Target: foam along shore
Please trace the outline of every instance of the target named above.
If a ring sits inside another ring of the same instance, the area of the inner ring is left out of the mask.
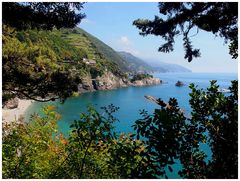
[[[33,102],[32,100],[20,99],[19,98],[18,107],[13,109],[3,108],[2,111],[2,121],[8,123],[15,121],[17,121],[22,115],[23,117],[25,113],[28,108],[32,103]]]

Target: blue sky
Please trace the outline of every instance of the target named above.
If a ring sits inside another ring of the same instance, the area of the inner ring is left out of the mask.
[[[201,49],[201,57],[189,63],[184,58],[184,51],[182,45],[182,37],[177,38],[176,41],[174,52],[167,54],[156,51],[163,42],[160,37],[149,35],[145,37],[139,35],[139,31],[136,27],[132,25],[133,21],[139,18],[146,19],[153,19],[155,15],[159,15],[157,4],[156,2],[136,2],[132,3],[128,2],[114,3],[109,2],[105,3],[98,2],[89,2],[84,5],[83,11],[87,17],[83,20],[79,26],[99,39],[117,51],[127,51],[147,62],[156,61],[178,64],[190,69],[194,72],[226,72],[237,73],[237,60],[232,60],[230,55],[228,53],[228,45],[224,44],[224,40],[209,33],[201,31],[195,36],[192,39],[194,47]],[[191,34],[195,34],[194,30]]]

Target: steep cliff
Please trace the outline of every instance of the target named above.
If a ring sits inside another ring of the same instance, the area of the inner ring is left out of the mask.
[[[128,79],[126,78],[122,78],[115,75],[112,72],[108,71],[101,76],[97,76],[96,78],[92,78],[91,76],[88,76],[82,79],[81,82],[78,87],[78,91],[81,93],[88,92],[90,92],[98,90],[110,90],[123,87],[134,86],[145,86],[161,84],[162,82],[163,81],[158,78],[153,78],[151,77],[140,80],[137,80],[132,82]]]

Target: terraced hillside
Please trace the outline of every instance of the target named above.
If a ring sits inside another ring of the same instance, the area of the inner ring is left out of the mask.
[[[89,59],[97,59],[101,58],[101,56],[97,50],[96,47],[89,39],[85,34],[81,34],[76,30],[70,30],[64,29],[63,31],[62,29],[62,33],[61,37],[66,40],[69,44],[77,48],[85,51]]]
[[[111,48],[93,36],[79,28],[73,29],[65,29],[49,31],[40,31],[34,30],[18,31],[14,36],[10,45],[15,45],[10,49],[19,49],[18,47],[20,46],[27,51],[35,54],[37,53],[39,57],[38,60],[35,60],[30,57],[26,58],[31,62],[36,63],[36,61],[40,64],[47,64],[47,61],[53,67],[57,67],[61,66],[63,69],[67,69],[75,74],[78,74],[81,78],[85,76],[90,76],[94,78],[99,75],[101,76],[104,72],[109,71],[118,77],[122,77],[126,76],[126,73],[130,71],[128,68],[128,63],[124,60]],[[48,61],[50,57],[51,61]]]
[[[71,45],[77,48],[86,52],[87,56],[86,58],[95,60],[96,62],[102,66],[107,66],[111,71],[115,72],[116,67],[113,66],[116,65],[123,72],[128,72],[130,71],[128,62],[123,59],[110,47],[95,37],[83,30],[79,28],[74,28],[76,29],[68,30],[70,29],[65,29],[61,30],[62,34],[61,37],[65,40]]]

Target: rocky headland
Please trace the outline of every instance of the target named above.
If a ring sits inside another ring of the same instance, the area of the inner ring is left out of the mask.
[[[129,85],[136,86],[144,86],[157,85],[163,83],[162,80],[158,79],[160,78],[149,77],[147,78],[145,78],[141,80],[136,80],[129,84]]]
[[[148,86],[155,85],[163,83],[163,81],[158,78],[148,77],[144,78],[141,80],[137,80],[131,81],[130,79],[126,78],[119,77],[108,71],[101,76],[97,76],[95,79],[90,76],[83,78],[81,82],[78,86],[78,92],[80,93],[91,92],[99,90],[110,90],[124,87],[135,86]],[[13,121],[17,121],[21,116],[23,116],[27,109],[31,104],[34,101],[24,99],[16,98],[8,100],[3,106],[2,113],[2,118],[3,122],[8,123]]]
[[[147,86],[161,84],[162,82],[163,81],[158,78],[148,77],[141,80],[136,80],[132,82],[128,79],[115,76],[113,73],[109,72],[105,72],[102,76],[98,76],[95,78],[94,79],[89,76],[84,78],[81,82],[78,87],[78,91],[81,93],[88,92],[90,92],[98,90],[110,90],[119,88],[123,87],[134,86]]]

